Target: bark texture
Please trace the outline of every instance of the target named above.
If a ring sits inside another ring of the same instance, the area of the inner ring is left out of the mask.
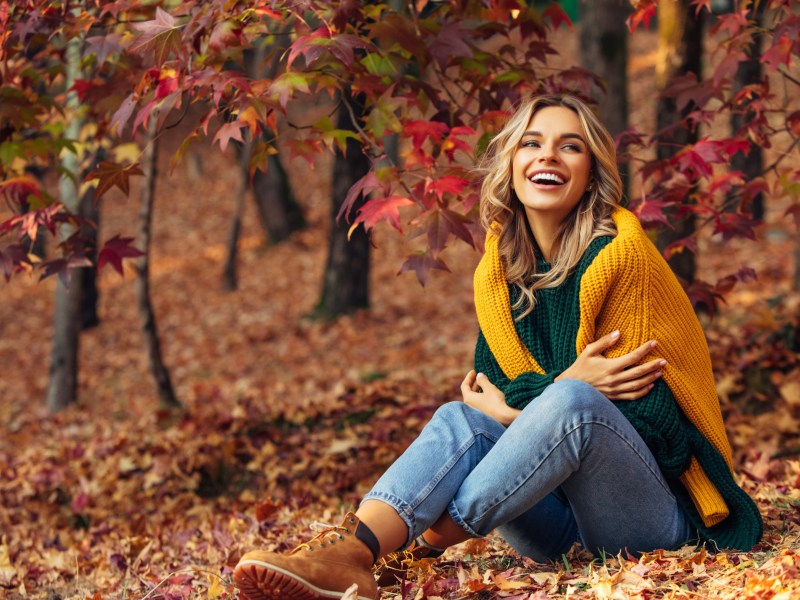
[[[161,406],[167,408],[182,408],[181,404],[176,397],[170,376],[162,357],[155,316],[151,300],[149,280],[149,261],[153,204],[154,200],[157,168],[157,141],[154,128],[151,124],[142,161],[142,166],[144,174],[142,186],[138,238],[143,255],[137,262],[137,282],[136,287],[138,308],[144,341],[150,369],[155,382]]]
[[[66,278],[59,278],[56,291],[52,345],[46,403],[48,410],[52,413],[59,412],[77,400],[78,363],[80,322],[81,279],[73,276],[69,289],[66,288]],[[81,76],[81,55],[83,43],[80,35],[67,43],[66,58],[65,89],[70,89]],[[78,139],[82,121],[76,114],[80,103],[76,92],[68,92],[65,109],[73,117],[67,121],[65,137],[71,139]],[[59,184],[59,195],[62,202],[71,212],[78,213],[80,204],[77,190],[72,178],[62,175]],[[61,162],[62,168],[69,173],[78,174],[79,157],[70,152],[65,152]],[[59,230],[60,239],[66,239],[75,231],[72,227],[64,225]]]
[[[748,59],[739,63],[735,83],[737,92],[748,85],[760,82],[763,77],[761,62],[761,51],[762,35],[757,28],[754,33],[752,45],[745,49]],[[763,154],[762,147],[757,144],[752,144],[748,155],[738,152],[731,158],[731,169],[743,171],[746,181],[762,175],[763,167]],[[751,199],[746,199],[748,206],[743,206],[744,211],[749,209],[754,219],[763,221],[764,215],[764,196],[760,191]],[[744,134],[747,125],[752,119],[753,115],[749,111],[742,114],[734,114],[731,119],[731,129],[733,135]],[[752,17],[760,28],[763,21],[763,15],[765,2],[758,2]],[[737,208],[737,202],[731,202],[731,209]]]
[[[695,73],[699,79],[701,75],[702,41],[702,20],[696,17],[689,0],[658,0],[658,21],[659,44],[656,68],[656,84],[659,92],[665,90],[676,76]],[[657,149],[658,158],[663,159],[671,157],[683,147],[696,141],[697,133],[674,126],[695,107],[690,103],[682,113],[678,111],[675,98],[660,96],[657,105],[657,129],[662,132]],[[659,249],[663,250],[672,243],[690,236],[696,229],[695,215],[680,217],[673,211],[669,216],[674,229],[664,229],[659,232],[657,241]],[[669,263],[676,275],[686,281],[694,281],[696,270],[695,256],[689,249],[675,254],[669,259]]]
[[[330,320],[347,313],[369,306],[369,286],[370,240],[363,227],[356,228],[348,239],[350,224],[344,221],[337,222],[336,218],[350,188],[355,183],[369,172],[370,162],[361,145],[348,139],[345,153],[337,151],[334,159],[331,222],[328,257],[324,274],[322,293],[316,311],[318,317]],[[354,130],[351,113],[356,117],[363,113],[363,99],[347,94],[343,97],[336,128]],[[363,202],[362,198],[353,209],[353,214]]]

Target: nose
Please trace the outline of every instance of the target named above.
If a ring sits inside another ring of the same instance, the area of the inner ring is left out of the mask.
[[[557,161],[558,157],[552,144],[542,144],[540,148],[538,159],[541,162],[550,162]]]

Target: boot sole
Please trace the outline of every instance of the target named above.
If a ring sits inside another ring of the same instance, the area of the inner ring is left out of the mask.
[[[345,592],[326,590],[320,588],[284,569],[261,561],[249,560],[239,563],[234,571],[233,580],[245,599],[250,600],[315,600],[340,599]],[[357,600],[376,600],[366,596],[359,595]]]

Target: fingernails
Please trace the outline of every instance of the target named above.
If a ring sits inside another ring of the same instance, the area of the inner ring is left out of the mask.
[[[486,376],[482,373],[478,373],[477,376],[477,377],[481,378],[479,377],[484,377]]]
[[[619,330],[615,330],[610,334],[611,338],[618,338],[620,334],[620,332]]]
[[[661,360],[659,364],[659,366],[663,368],[665,365],[666,367],[667,361],[665,360]]]
[[[662,375],[663,374],[659,371],[655,373],[655,378],[660,378]]]
[[[657,345],[657,341],[653,341],[650,343],[650,347],[652,348],[655,348]]]

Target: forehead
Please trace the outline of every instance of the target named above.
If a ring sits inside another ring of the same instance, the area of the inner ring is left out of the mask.
[[[533,130],[544,133],[557,133],[570,132],[584,134],[584,130],[577,114],[569,108],[561,106],[550,106],[539,109],[530,120],[526,129],[529,131]]]

